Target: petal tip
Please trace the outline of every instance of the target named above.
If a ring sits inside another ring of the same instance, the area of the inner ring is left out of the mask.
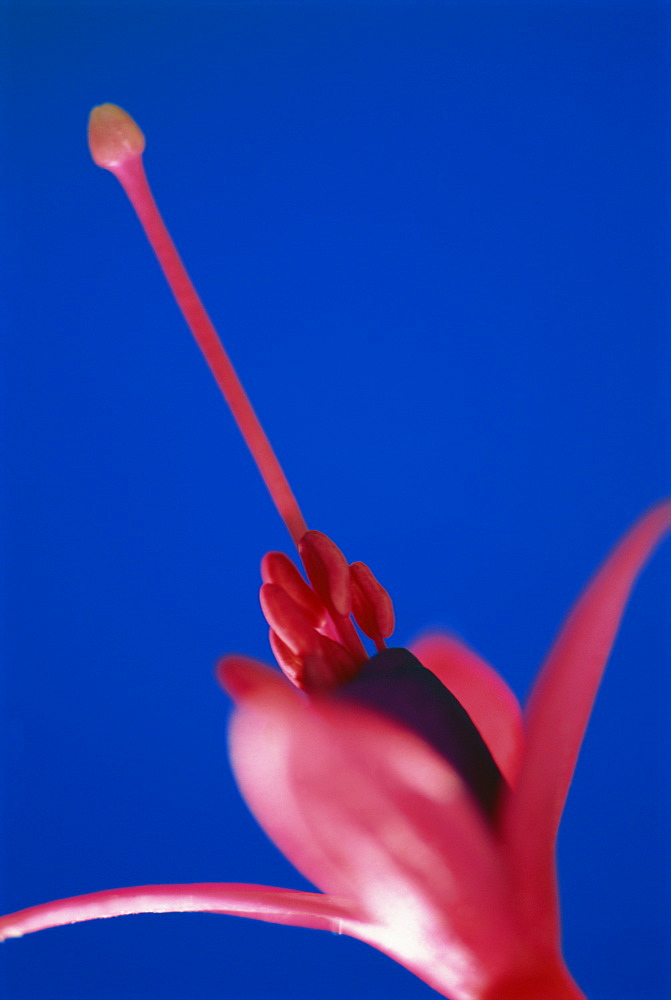
[[[227,655],[218,662],[215,668],[215,676],[224,690],[236,704],[246,701],[258,694],[266,687],[265,668],[260,664],[250,658],[240,655]]]

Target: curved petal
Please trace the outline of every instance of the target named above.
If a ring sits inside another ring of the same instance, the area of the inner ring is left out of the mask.
[[[473,721],[508,784],[514,786],[520,766],[524,744],[524,735],[521,708],[516,697],[500,675],[482,658],[455,635],[448,633],[429,633],[419,637],[408,648],[426,668],[430,670],[457,699]]]
[[[556,909],[554,846],[560,819],[595,696],[631,590],[639,573],[656,546],[671,527],[671,502],[664,502],[650,509],[619,542],[578,599],[555,640],[532,692],[526,715],[527,744],[517,785],[513,793],[504,800],[501,820],[505,843],[519,880],[521,901],[534,925],[541,927],[545,921],[545,931],[551,940],[558,935],[558,916]]]
[[[221,665],[222,681],[240,702],[231,727],[232,762],[241,790],[258,821],[287,857],[310,879],[324,889],[358,902],[368,925],[357,935],[382,949],[435,987],[456,997],[472,996],[515,964],[522,948],[505,870],[497,844],[456,772],[419,738],[369,711],[321,696],[305,702],[271,671],[239,658]]]
[[[264,830],[278,847],[307,878],[324,891],[347,896],[347,890],[338,869],[313,840],[310,828],[306,822],[293,791],[289,766],[289,746],[291,742],[291,725],[300,730],[310,717],[307,698],[292,687],[274,670],[257,661],[241,656],[228,656],[218,664],[217,675],[220,682],[239,707],[231,722],[230,737],[231,760],[238,783],[252,812]]]
[[[355,908],[349,901],[316,893],[254,885],[227,883],[203,883],[199,884],[152,885],[103,891],[64,899],[28,908],[0,918],[0,941],[48,928],[96,919],[141,913],[204,912],[241,916],[268,922],[327,930],[338,933],[351,933],[350,928],[356,926]]]

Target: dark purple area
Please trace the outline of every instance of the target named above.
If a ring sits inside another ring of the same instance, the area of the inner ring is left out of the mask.
[[[484,741],[469,715],[451,692],[405,648],[390,648],[372,657],[356,678],[338,689],[338,694],[346,699],[376,710],[410,729],[426,741],[457,770],[489,819],[492,819],[503,778]]]

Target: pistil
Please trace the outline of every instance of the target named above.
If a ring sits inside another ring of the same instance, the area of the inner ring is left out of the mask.
[[[157,207],[147,180],[142,159],[145,143],[143,134],[132,118],[117,105],[105,104],[93,109],[89,121],[89,145],[93,159],[100,166],[112,172],[122,185],[153,249],[174,296],[251,452],[273,501],[296,546],[306,530],[307,526],[287,479],[229,358],[184,266]]]

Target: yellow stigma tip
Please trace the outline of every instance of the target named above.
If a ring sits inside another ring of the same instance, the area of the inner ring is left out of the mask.
[[[88,138],[90,151],[95,164],[113,171],[129,159],[141,155],[145,147],[145,137],[133,119],[122,109],[116,105],[107,103],[93,108],[89,117]]]

